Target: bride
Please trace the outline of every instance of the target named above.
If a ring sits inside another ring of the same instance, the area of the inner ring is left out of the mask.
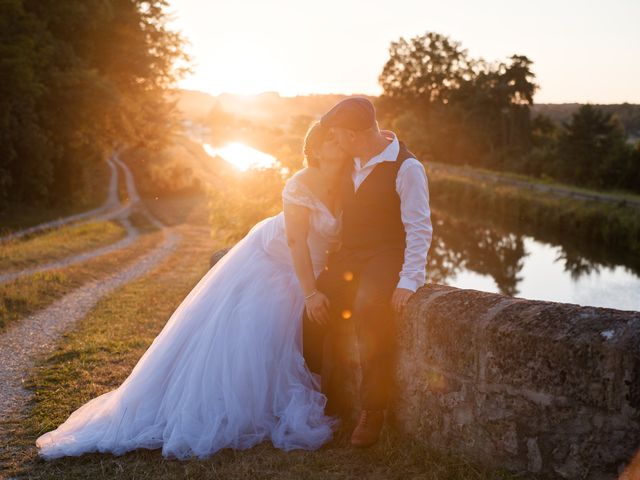
[[[319,377],[308,370],[302,355],[301,320],[304,307],[311,318],[321,323],[327,318],[328,299],[315,289],[315,280],[324,267],[328,252],[338,247],[341,222],[339,188],[347,164],[345,154],[319,124],[314,124],[305,137],[304,152],[307,166],[287,181],[282,193],[283,211],[259,222],[202,278],[174,312],[161,331],[120,386],[87,402],[76,410],[57,428],[37,438],[38,454],[45,459],[80,455],[86,452],[110,452],[117,455],[139,448],[154,449],[162,447],[162,456],[184,459],[194,456],[204,458],[223,448],[246,449],[268,439],[279,449],[316,449],[331,439],[339,420],[324,414],[326,398],[319,390]]]

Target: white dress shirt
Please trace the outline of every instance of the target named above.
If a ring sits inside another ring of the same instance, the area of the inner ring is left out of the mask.
[[[430,214],[428,182],[424,166],[416,159],[412,157],[405,160],[398,172],[396,180],[396,190],[401,200],[401,217],[406,233],[406,246],[404,256],[404,261],[397,287],[414,291],[426,283],[426,261],[432,238],[432,226]],[[393,132],[386,130],[380,132],[392,141],[384,150],[370,160],[362,167],[360,157],[354,157],[354,168],[352,174],[355,192],[377,164],[386,161],[396,161],[399,153],[399,141]]]

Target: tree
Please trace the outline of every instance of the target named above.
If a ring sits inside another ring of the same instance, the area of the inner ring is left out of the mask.
[[[451,40],[446,36],[433,32],[429,32],[423,35],[414,37],[409,40],[403,38],[391,43],[389,50],[389,58],[385,64],[379,78],[379,82],[383,89],[384,96],[410,103],[418,102],[423,107],[433,103],[447,103],[452,92],[459,88],[460,84],[474,75],[474,63],[468,57],[467,51],[461,47],[461,43]]]
[[[105,154],[118,144],[158,148],[169,139],[177,124],[173,106],[165,99],[175,80],[186,71],[175,64],[189,59],[182,51],[183,39],[166,26],[166,0],[67,0],[63,2],[52,0],[7,0],[0,5],[0,27],[1,76],[0,119],[2,126],[0,145],[7,154],[0,162],[0,209],[8,200],[24,202],[74,203],[85,195],[88,176],[94,163],[104,160]]]
[[[570,122],[563,122],[564,130],[560,137],[559,146],[559,174],[562,178],[583,184],[601,187],[611,182],[612,178],[611,169],[616,170],[618,161],[624,152],[625,137],[619,126],[614,122],[611,114],[607,114],[589,104],[581,106],[577,112],[573,114]]]
[[[437,33],[429,32],[408,40],[402,38],[390,44],[389,57],[379,77],[383,92],[377,107],[389,122],[409,111],[416,115],[426,131],[423,138],[424,145],[415,148],[429,152],[437,160],[456,163],[479,163],[484,158],[496,161],[501,151],[525,151],[530,145],[529,105],[533,104],[533,96],[537,86],[533,81],[532,62],[525,56],[513,54],[507,62],[493,63],[471,58],[461,44]],[[398,133],[415,136],[415,127],[408,131]]]
[[[46,132],[40,124],[36,104],[45,92],[45,86],[39,74],[40,66],[49,62],[50,52],[43,46],[50,37],[43,24],[33,15],[26,11],[21,0],[8,0],[0,3],[0,151],[0,209],[11,194],[23,195],[28,191],[34,198],[41,199],[45,196],[53,166],[52,161],[55,152]]]

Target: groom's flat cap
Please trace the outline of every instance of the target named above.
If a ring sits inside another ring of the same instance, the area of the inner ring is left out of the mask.
[[[338,103],[322,116],[320,122],[323,127],[339,127],[357,131],[365,130],[375,125],[376,119],[375,109],[373,103],[365,97],[359,97],[355,96],[346,98]]]

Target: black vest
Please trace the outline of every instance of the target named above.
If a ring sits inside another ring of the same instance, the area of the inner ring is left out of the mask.
[[[359,187],[355,193],[353,181],[350,177],[345,182],[343,194],[343,209],[342,248],[371,251],[396,250],[404,251],[406,243],[406,236],[404,226],[401,219],[400,198],[396,191],[396,180],[399,169],[406,159],[415,157],[401,141],[400,148],[396,161],[384,161],[376,165]]]

